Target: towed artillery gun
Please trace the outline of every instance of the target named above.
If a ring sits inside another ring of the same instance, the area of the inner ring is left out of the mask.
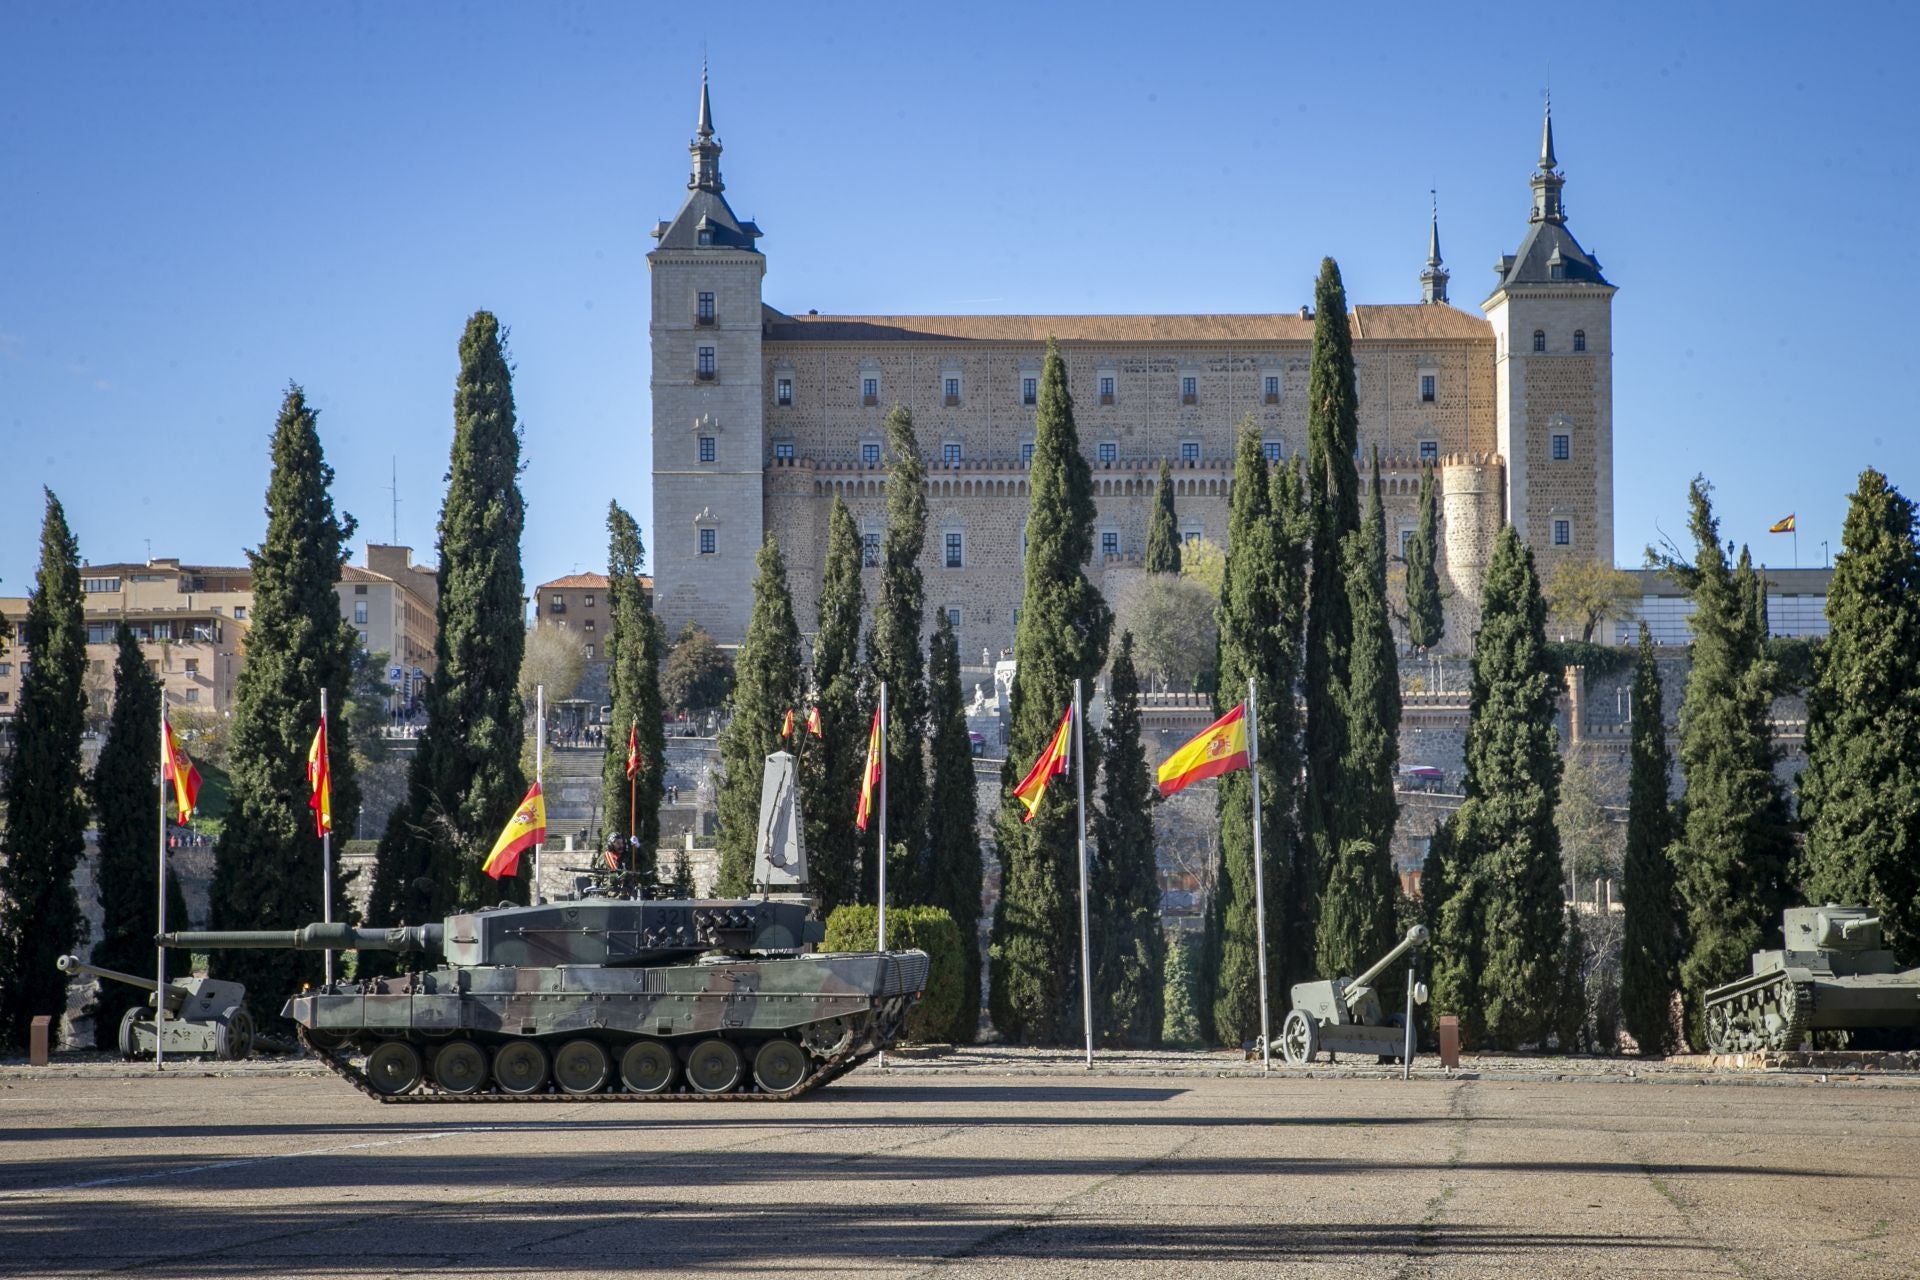
[[[1291,992],[1292,1006],[1283,1023],[1279,1045],[1284,1062],[1295,1066],[1311,1063],[1319,1052],[1375,1055],[1384,1060],[1407,1059],[1405,1015],[1397,1013],[1384,1017],[1373,982],[1403,956],[1426,946],[1430,935],[1425,925],[1414,925],[1388,954],[1357,977],[1314,981],[1294,985]],[[1416,984],[1414,1000],[1424,1002],[1424,988]]]
[[[1786,909],[1783,913],[1784,949],[1753,953],[1750,975],[1708,990],[1704,999],[1708,1046],[1714,1054],[1800,1048],[1810,1032],[1833,1030],[1856,1032],[1887,1029],[1910,1040],[1920,1032],[1920,967],[1902,969],[1891,951],[1882,947],[1881,921],[1865,907],[1832,905]]]
[[[210,978],[190,977],[165,984],[164,1051],[174,1054],[203,1055],[223,1060],[246,1058],[254,1045],[254,1029],[243,984]],[[60,957],[55,964],[62,973],[119,982],[149,992],[148,1005],[129,1008],[123,1016],[118,1031],[118,1049],[125,1058],[150,1057],[155,1050],[156,1007],[152,1000],[160,985],[153,979],[96,966],[69,955]]]

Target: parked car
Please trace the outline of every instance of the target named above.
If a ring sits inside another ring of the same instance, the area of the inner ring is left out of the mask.
[[[979,732],[970,730],[968,735],[972,755],[976,757],[984,756],[986,743],[985,737]]]

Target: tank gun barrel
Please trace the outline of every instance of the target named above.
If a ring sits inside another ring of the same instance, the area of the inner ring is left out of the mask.
[[[1359,976],[1348,983],[1345,990],[1345,997],[1349,1004],[1361,998],[1370,991],[1372,982],[1409,951],[1423,948],[1429,940],[1429,931],[1423,924],[1410,927],[1405,937],[1389,953]]]
[[[56,966],[61,972],[110,980],[151,992],[157,992],[161,985],[154,979],[93,965],[82,961],[74,955],[64,955],[57,959]],[[191,993],[186,989],[169,982],[165,987],[170,1011],[180,1006]]]
[[[1873,930],[1877,930],[1881,925],[1880,917],[1876,916],[1858,919],[1849,920],[1842,922],[1840,931],[1842,939],[1851,940],[1858,934],[1863,934]]]
[[[398,952],[430,951],[440,949],[444,926],[437,924],[388,928],[359,928],[339,923],[318,923],[291,930],[195,931],[169,932],[156,939],[165,947],[185,949],[239,949],[354,950]]]

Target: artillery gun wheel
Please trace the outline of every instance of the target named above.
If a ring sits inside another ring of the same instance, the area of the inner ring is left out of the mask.
[[[599,1043],[588,1039],[576,1039],[563,1045],[553,1054],[553,1074],[556,1083],[563,1092],[571,1094],[590,1094],[599,1092],[606,1084],[611,1073],[608,1053]]]
[[[493,1067],[495,1078],[503,1091],[518,1095],[531,1094],[539,1091],[547,1082],[549,1071],[547,1054],[541,1046],[529,1040],[515,1040],[502,1047],[495,1056]]]
[[[697,1092],[713,1094],[731,1092],[740,1081],[742,1074],[742,1059],[733,1045],[718,1039],[708,1039],[694,1046],[687,1056],[686,1075],[689,1083]]]
[[[136,1022],[153,1018],[154,1012],[151,1007],[134,1006],[125,1012],[118,1028],[118,1048],[123,1058],[132,1059],[140,1056],[135,1041],[134,1031]]]
[[[753,1065],[754,1079],[762,1090],[769,1094],[780,1095],[790,1092],[805,1079],[808,1070],[807,1055],[797,1044],[785,1039],[773,1039],[765,1043],[754,1056]]]
[[[657,1041],[642,1040],[628,1047],[621,1058],[620,1071],[622,1081],[629,1092],[644,1094],[658,1093],[667,1090],[673,1082],[677,1065],[674,1055],[667,1046]]]
[[[220,1060],[237,1060],[246,1058],[250,1054],[255,1036],[251,1015],[244,1009],[237,1009],[226,1022],[217,1026],[215,1032],[216,1058]]]
[[[1280,1040],[1280,1045],[1283,1061],[1290,1065],[1301,1066],[1311,1063],[1318,1052],[1317,1026],[1313,1017],[1302,1010],[1296,1009],[1289,1012],[1284,1020]]]
[[[413,1046],[404,1041],[390,1040],[377,1045],[368,1056],[365,1073],[369,1086],[379,1093],[387,1095],[399,1095],[409,1092],[419,1084],[422,1077],[422,1066],[420,1056]]]
[[[432,1061],[434,1079],[442,1091],[458,1095],[473,1093],[483,1087],[487,1079],[489,1066],[486,1054],[479,1046],[468,1040],[456,1040],[443,1045],[435,1054]]]

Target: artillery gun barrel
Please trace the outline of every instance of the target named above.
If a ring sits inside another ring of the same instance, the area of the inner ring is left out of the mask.
[[[157,992],[160,988],[158,982],[154,979],[97,966],[82,961],[72,954],[57,958],[56,967],[64,973],[90,976],[114,981],[151,992]],[[166,987],[169,1011],[177,1010],[192,993],[186,989],[169,982]]]
[[[388,928],[360,928],[338,923],[316,923],[292,930],[203,931],[172,932],[160,935],[158,941],[166,947],[186,949],[241,949],[352,950],[409,952],[437,950],[441,944],[444,926],[437,924]]]
[[[1350,1004],[1371,990],[1371,983],[1410,950],[1422,948],[1428,943],[1429,931],[1425,925],[1413,925],[1408,931],[1404,939],[1385,956],[1359,976],[1348,983],[1345,990],[1345,997]]]

